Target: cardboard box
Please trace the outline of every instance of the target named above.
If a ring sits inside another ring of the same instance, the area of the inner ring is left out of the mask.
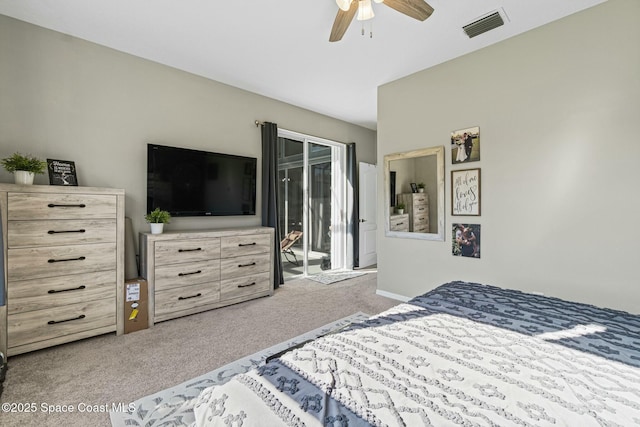
[[[141,330],[148,328],[148,285],[146,279],[138,278],[139,279],[128,280],[125,282],[124,291],[125,292],[124,299],[125,303],[124,314],[124,332],[125,334]]]

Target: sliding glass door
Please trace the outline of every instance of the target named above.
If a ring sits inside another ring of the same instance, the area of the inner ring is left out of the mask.
[[[344,145],[287,131],[279,130],[279,192],[278,196],[280,217],[280,225],[284,239],[287,235],[299,238],[294,242],[286,241],[282,257],[284,277],[313,275],[324,271],[345,268],[346,239],[345,228],[340,225],[345,223],[344,213],[346,180],[344,174]]]

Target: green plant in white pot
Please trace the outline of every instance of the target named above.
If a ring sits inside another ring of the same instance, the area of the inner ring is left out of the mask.
[[[168,211],[162,210],[160,208],[156,208],[155,210],[145,215],[145,220],[150,224],[151,230],[151,234],[160,234],[163,232],[163,228],[164,224],[169,223],[171,218],[171,217]]]
[[[2,159],[0,162],[7,171],[14,174],[15,183],[18,184],[29,185],[33,184],[35,174],[41,174],[45,172],[48,163],[30,155],[23,155],[17,152],[10,157]]]
[[[418,191],[419,193],[423,193],[425,188],[425,184],[421,182],[417,184]]]
[[[396,212],[399,214],[404,214],[405,206],[403,203],[398,203],[396,206]]]

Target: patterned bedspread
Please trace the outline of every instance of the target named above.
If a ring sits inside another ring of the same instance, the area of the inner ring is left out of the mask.
[[[234,377],[229,383],[204,390],[195,405],[196,424],[200,426],[229,425],[240,426],[319,425],[336,426],[454,426],[640,426],[640,316],[617,311],[473,283],[452,282],[335,334],[325,336],[288,353],[256,370]]]

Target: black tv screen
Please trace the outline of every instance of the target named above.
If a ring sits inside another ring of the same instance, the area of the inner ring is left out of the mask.
[[[165,146],[148,143],[147,184],[147,212],[158,208],[169,211],[172,216],[220,216],[255,215],[256,193],[256,158],[247,157]]]

